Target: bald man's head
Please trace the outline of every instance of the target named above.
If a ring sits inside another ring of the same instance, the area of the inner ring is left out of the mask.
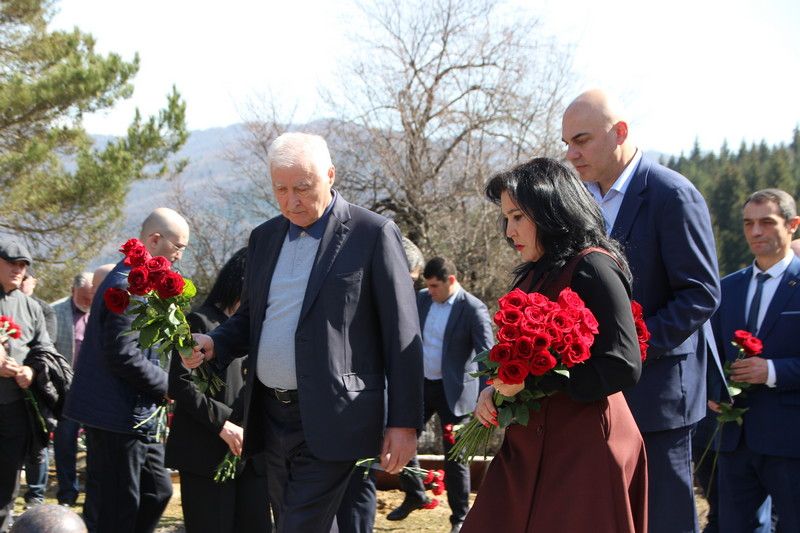
[[[161,207],[155,209],[143,222],[140,238],[152,256],[164,256],[172,262],[178,261],[181,257],[184,250],[188,244],[190,231],[188,224],[182,216],[170,208]]]
[[[100,266],[94,270],[92,277],[92,281],[91,286],[96,290],[111,271],[116,265],[113,263],[109,263]]]
[[[619,106],[607,95],[598,88],[581,93],[566,109],[562,122],[562,139],[567,146],[567,158],[574,166],[584,181],[599,183],[604,192],[613,184],[633,157],[636,149],[628,137],[628,123],[622,115]]]

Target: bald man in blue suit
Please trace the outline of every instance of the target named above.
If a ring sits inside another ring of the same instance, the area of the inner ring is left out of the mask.
[[[601,207],[609,233],[623,245],[633,277],[633,296],[643,307],[645,320],[652,337],[639,384],[624,393],[645,442],[648,464],[648,520],[650,533],[676,533],[693,532],[699,529],[694,500],[692,477],[691,429],[706,413],[706,372],[708,363],[719,373],[716,358],[706,356],[712,332],[708,321],[719,303],[719,281],[714,240],[707,205],[697,189],[683,176],[658,164],[642,154],[629,137],[628,124],[602,91],[592,90],[579,95],[568,107],[562,121],[562,137],[567,147],[567,156]]]

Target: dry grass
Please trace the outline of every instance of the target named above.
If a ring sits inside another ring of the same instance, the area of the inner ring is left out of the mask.
[[[374,531],[379,533],[392,532],[408,532],[446,533],[450,531],[449,519],[449,509],[447,505],[445,496],[440,497],[441,503],[437,508],[430,510],[421,510],[411,513],[406,520],[399,522],[393,522],[386,520],[386,515],[402,502],[403,492],[396,490],[378,491],[377,513]],[[180,484],[176,483],[173,487],[174,493],[162,518],[158,533],[184,533],[183,527],[180,494]],[[704,524],[707,511],[707,504],[699,494],[696,498],[701,525]],[[57,503],[55,496],[55,473],[51,471],[51,483],[47,492],[47,503]],[[22,513],[24,503],[22,497],[17,497],[15,513]],[[79,499],[78,513],[83,500],[83,493]]]

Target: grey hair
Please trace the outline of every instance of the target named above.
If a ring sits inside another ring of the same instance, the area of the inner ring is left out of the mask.
[[[424,257],[420,249],[409,239],[403,236],[402,239],[402,244],[407,261],[409,273],[413,272],[418,269],[421,271],[425,265]]]
[[[93,279],[93,272],[81,272],[74,277],[72,287],[75,288],[81,288],[87,286],[91,286]]]
[[[780,189],[774,188],[767,188],[755,192],[750,195],[745,202],[743,207],[750,203],[761,204],[770,201],[775,203],[778,207],[783,219],[787,221],[797,215],[795,199],[790,194]]]
[[[327,143],[321,136],[302,132],[289,132],[279,136],[270,145],[267,156],[267,166],[271,177],[272,168],[286,168],[294,166],[306,167],[312,165],[314,170],[319,174],[327,173],[328,169],[333,166]]]

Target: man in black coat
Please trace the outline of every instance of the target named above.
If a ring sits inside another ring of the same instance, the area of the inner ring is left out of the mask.
[[[248,267],[240,310],[208,336],[195,335],[199,345],[189,365],[199,365],[205,357],[221,356],[218,365],[224,368],[232,357],[249,353],[244,418],[244,456],[267,450],[271,502],[276,509],[278,532],[327,533],[357,458],[380,456],[384,469],[396,474],[415,453],[417,432],[422,426],[421,343],[413,291],[397,226],[392,221],[349,203],[332,189],[335,173],[325,141],[319,136],[288,132],[272,142],[268,155],[272,186],[282,214],[254,229],[248,244]]]

